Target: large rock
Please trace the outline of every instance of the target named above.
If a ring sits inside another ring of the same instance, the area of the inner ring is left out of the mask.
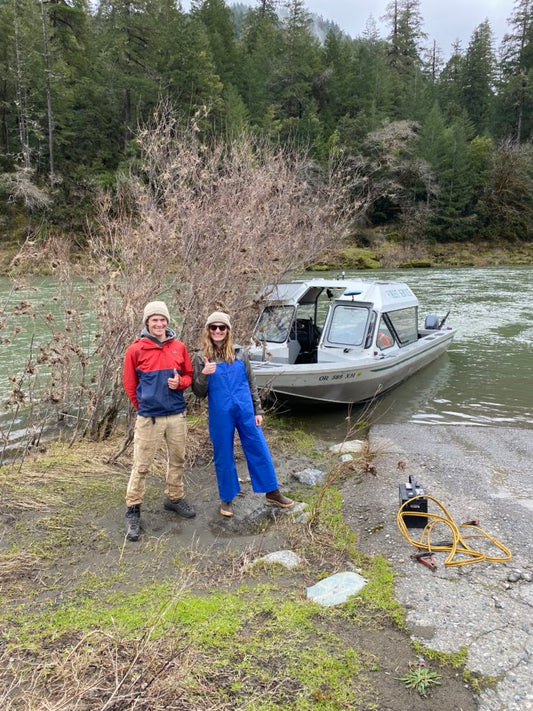
[[[365,445],[365,441],[361,440],[349,440],[351,441],[346,441],[339,444],[333,445],[329,447],[329,451],[333,453],[344,453],[349,452],[356,453],[360,453]]]
[[[322,580],[310,587],[306,588],[307,597],[323,606],[331,606],[340,604],[344,602],[350,597],[358,593],[368,582],[365,578],[355,572],[345,571],[328,577]]]

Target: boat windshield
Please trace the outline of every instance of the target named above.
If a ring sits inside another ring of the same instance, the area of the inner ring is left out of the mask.
[[[293,321],[295,308],[292,306],[267,306],[263,310],[255,327],[254,331],[254,335],[258,340],[279,343],[285,342],[288,338],[290,327]]]
[[[369,308],[341,305],[337,305],[334,310],[327,336],[327,341],[331,344],[346,346],[358,346],[362,344],[369,315]]]

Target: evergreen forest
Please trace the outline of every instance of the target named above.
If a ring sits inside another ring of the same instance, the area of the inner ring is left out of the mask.
[[[356,175],[350,198],[364,206],[359,223],[398,231],[405,240],[514,242],[531,240],[533,232],[533,0],[516,0],[502,41],[497,48],[489,21],[480,21],[465,48],[456,43],[446,54],[425,33],[420,0],[390,0],[386,12],[387,36],[381,36],[370,20],[361,36],[352,38],[332,23],[311,15],[303,0],[257,0],[253,6],[219,0],[194,0],[186,12],[178,0],[0,0],[0,237],[4,242],[25,237],[34,229],[81,235],[100,191],[114,186],[118,174],[138,158],[135,136],[163,100],[171,103],[177,121],[193,126],[201,140],[232,140],[251,135],[294,151],[306,151],[323,171],[337,160]]]

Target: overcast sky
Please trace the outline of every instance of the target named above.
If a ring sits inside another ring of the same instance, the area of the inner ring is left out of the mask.
[[[507,28],[507,20],[512,12],[514,0],[420,0],[421,13],[424,20],[424,30],[428,35],[428,44],[435,40],[445,56],[449,55],[452,43],[459,38],[463,49],[467,48],[472,34],[476,27],[486,19],[490,21],[494,36],[496,51]],[[380,21],[390,0],[305,0],[305,4],[309,11],[335,22],[340,28],[353,37],[359,36],[364,32],[369,16],[373,17],[382,36],[386,36],[387,32]],[[182,6],[186,11],[190,8],[190,0],[182,0]],[[239,0],[251,6],[257,6],[257,0]],[[227,0],[227,4],[231,6],[234,0]]]
[[[512,12],[514,0],[421,0],[420,8],[429,42],[436,40],[437,44],[445,54],[449,54],[452,43],[457,39],[461,40],[462,48],[466,49],[473,32],[479,24],[488,19],[494,34],[496,50],[507,28],[507,20]],[[333,21],[353,37],[362,35],[369,17],[373,17],[382,35],[386,35],[387,31],[380,22],[390,0],[306,0],[305,4],[310,11]]]

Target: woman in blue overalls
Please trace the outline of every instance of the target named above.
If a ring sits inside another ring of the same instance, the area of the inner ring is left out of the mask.
[[[193,360],[194,373],[192,389],[196,396],[202,398],[208,396],[209,433],[213,446],[215,468],[221,504],[220,513],[228,517],[233,516],[232,500],[239,493],[240,488],[234,455],[234,436],[237,429],[246,459],[253,490],[257,493],[265,493],[267,503],[284,508],[291,508],[295,503],[280,493],[269,449],[262,431],[263,411],[247,353],[233,344],[230,319],[226,313],[218,311],[211,314],[206,321],[201,352],[196,354]]]

